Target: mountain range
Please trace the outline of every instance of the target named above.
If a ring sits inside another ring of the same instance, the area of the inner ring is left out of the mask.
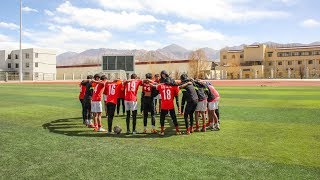
[[[57,56],[57,66],[77,65],[90,64],[96,64],[101,63],[101,57],[104,55],[134,55],[136,61],[144,62],[145,61],[154,61],[177,60],[186,60],[189,56],[192,51],[175,44],[170,45],[160,49],[147,51],[142,49],[138,50],[127,50],[109,49],[103,48],[95,49],[91,49],[84,51],[80,53],[73,52],[69,52],[63,53]],[[206,54],[209,60],[218,60],[220,55],[219,50],[215,50],[207,47],[205,48],[201,48]]]
[[[136,61],[140,62],[151,61],[180,60],[186,60],[189,56],[192,51],[180,46],[175,44],[172,44],[167,46],[160,49],[154,50],[150,50],[150,51],[142,49],[138,50],[127,50],[109,49],[103,48],[86,50],[80,53],[73,52],[69,52],[63,53],[57,56],[57,66],[79,65],[88,64],[100,64],[102,55],[134,55]],[[309,44],[293,43],[285,44],[281,44],[269,41],[264,43],[254,43],[250,45],[259,44],[265,44],[269,46],[276,47],[290,47],[295,46],[316,45],[320,45],[320,41],[314,42]],[[211,48],[205,47],[206,48],[201,48],[205,53],[209,60],[214,61],[220,61],[220,50],[215,50]],[[237,50],[242,49],[247,44],[243,44],[239,46],[226,47],[222,49]]]

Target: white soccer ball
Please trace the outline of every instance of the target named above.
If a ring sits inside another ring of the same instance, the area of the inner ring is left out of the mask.
[[[115,134],[120,134],[122,130],[120,126],[119,125],[115,125],[117,126],[114,126],[113,130]]]

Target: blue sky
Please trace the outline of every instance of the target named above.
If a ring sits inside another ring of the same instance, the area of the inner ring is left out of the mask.
[[[156,49],[174,43],[191,50],[203,47],[218,49],[228,46],[270,41],[282,43],[309,43],[320,40],[320,15],[319,11],[320,1],[316,0],[268,0],[262,1],[248,0],[126,0],[33,0],[23,0],[23,48],[38,47],[56,49],[58,53],[69,51],[80,52],[87,49],[96,48],[135,49]],[[11,0],[1,4],[0,9],[0,49],[18,49],[19,35],[19,0]]]

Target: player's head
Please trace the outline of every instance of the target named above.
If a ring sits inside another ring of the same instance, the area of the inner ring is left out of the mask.
[[[181,75],[180,78],[181,81],[186,81],[188,79],[188,75],[184,73],[184,74]]]
[[[105,80],[107,79],[106,75],[103,75],[99,78],[104,81]]]
[[[162,70],[160,74],[162,79],[163,78],[169,77],[169,74],[166,72],[168,71]]]
[[[99,80],[100,79],[100,75],[99,74],[95,74],[94,76],[94,80]]]
[[[136,79],[137,77],[137,75],[133,73],[132,75],[131,73],[131,79]]]
[[[93,79],[93,76],[92,75],[88,75],[87,78],[88,79]]]
[[[148,73],[145,75],[146,79],[152,79],[152,74],[150,73]]]
[[[155,78],[159,78],[161,76],[159,74],[155,74],[154,77]]]

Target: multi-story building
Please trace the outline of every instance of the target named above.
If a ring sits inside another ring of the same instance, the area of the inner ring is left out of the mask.
[[[55,80],[56,76],[56,51],[47,49],[29,48],[31,49],[22,49],[22,64],[23,80]],[[20,56],[20,50],[14,50],[9,53],[3,50],[0,53],[0,67],[1,71],[6,72],[10,75],[8,78],[13,80],[17,80],[19,76]]]
[[[240,50],[234,50],[222,49],[220,52],[220,65],[217,69],[222,71],[222,79],[240,79],[244,78],[248,79],[267,78],[320,78],[320,46],[303,46],[281,47],[277,47],[260,44],[258,45],[249,45]]]

